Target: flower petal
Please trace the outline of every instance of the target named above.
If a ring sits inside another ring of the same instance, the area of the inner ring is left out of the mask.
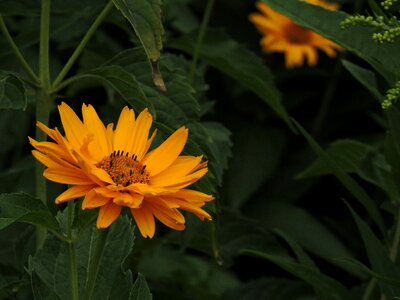
[[[152,185],[161,186],[165,185],[165,186],[174,184],[174,182],[180,178],[185,176],[189,174],[202,160],[202,156],[195,157],[193,156],[179,156],[169,167],[155,176],[150,177],[150,184]]]
[[[181,127],[176,131],[166,140],[157,148],[146,155],[144,159],[143,164],[145,164],[150,176],[153,176],[161,172],[171,165],[177,158],[182,151],[186,143],[188,136],[188,129]]]
[[[105,205],[109,202],[110,202],[111,198],[105,197],[98,194],[93,190],[90,190],[86,195],[82,203],[82,209],[91,209],[99,207]]]
[[[43,176],[48,179],[52,181],[65,184],[78,185],[88,185],[93,184],[93,181],[89,178],[84,173],[71,168],[48,168],[43,172]]]
[[[172,209],[165,206],[163,206],[159,205],[154,202],[147,202],[148,206],[150,207],[152,212],[157,219],[164,224],[169,227],[176,230],[184,230],[185,228],[185,219],[183,215],[176,209]]]
[[[187,189],[182,189],[175,193],[170,196],[183,199],[191,203],[202,203],[211,201],[215,198],[211,195],[206,194],[199,191]]]
[[[212,220],[212,218],[207,212],[196,205],[194,204],[188,203],[188,202],[181,199],[166,196],[162,198],[167,202],[171,202],[176,204],[182,209],[193,213],[199,218],[203,221],[206,217],[208,220]]]
[[[76,186],[73,186],[65,191],[61,194],[55,199],[55,203],[58,204],[71,200],[79,198],[85,195],[89,192],[94,188],[97,187],[94,185],[80,185]]]
[[[130,138],[130,145],[128,148],[129,153],[137,155],[139,162],[143,157],[147,147],[148,138],[153,119],[151,115],[146,108],[140,113],[135,122],[134,127],[132,134]],[[125,141],[128,142],[129,140]]]
[[[62,104],[58,106],[58,108],[65,133],[66,136],[72,147],[78,150],[82,144],[84,139],[88,132],[86,128],[81,121],[74,112],[66,103],[62,102]]]
[[[98,229],[103,229],[108,227],[117,219],[120,214],[122,207],[115,204],[111,201],[109,203],[105,205],[100,208],[99,213],[97,220],[96,225]]]
[[[110,141],[108,138],[105,126],[99,118],[93,106],[89,105],[87,107],[84,103],[82,106],[82,112],[84,124],[90,133],[94,134],[93,146],[91,150],[98,150],[96,151],[91,151],[99,155],[99,160],[108,155],[112,152],[112,146]]]
[[[121,193],[119,193],[119,196],[115,197],[113,200],[115,204],[122,206],[126,206],[132,208],[138,208],[141,204],[143,200],[144,196],[139,194]]]
[[[155,222],[154,217],[151,211],[147,206],[145,202],[143,202],[141,207],[139,208],[133,208],[132,207],[131,212],[140,231],[143,237],[147,237],[151,238],[154,236],[155,230]]]
[[[132,133],[134,128],[135,120],[134,111],[126,106],[123,109],[120,115],[114,134],[114,141],[113,150],[120,150],[125,152],[129,151],[128,146],[128,142],[132,137]]]

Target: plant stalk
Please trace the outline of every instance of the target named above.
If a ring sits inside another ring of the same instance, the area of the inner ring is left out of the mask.
[[[39,78],[37,76],[33,71],[27,62],[24,57],[15,43],[8,30],[2,16],[0,14],[0,29],[2,32],[7,42],[17,59],[18,60],[30,79],[36,84],[39,82]]]
[[[69,201],[67,207],[68,211],[68,225],[67,229],[68,243],[69,260],[70,270],[71,295],[71,300],[78,300],[79,298],[78,277],[77,266],[75,246],[75,240],[74,242],[72,227],[73,221],[74,205],[72,201]]]
[[[87,300],[91,299],[97,276],[100,262],[106,242],[108,233],[108,229],[105,229],[97,231],[99,232],[94,250],[93,256],[90,257],[89,267],[87,277],[84,294],[83,299]]]
[[[53,89],[57,89],[57,88],[70,70],[73,65],[76,61],[93,35],[101,23],[105,18],[114,6],[113,1],[109,1],[108,3],[100,13],[97,17],[94,22],[88,30],[75,50],[54,81],[52,85]]]
[[[50,6],[51,0],[41,0],[40,42],[39,57],[39,76],[40,86],[36,91],[36,120],[41,122],[47,126],[48,124],[51,107],[51,96],[49,92],[50,83],[49,60],[49,38],[50,16]],[[46,180],[42,175],[44,168],[40,162],[36,161],[35,176],[36,174],[36,194],[39,199],[41,199],[44,204],[47,205]],[[45,228],[37,226],[36,245],[37,249],[41,248],[47,235],[47,232]],[[38,128],[36,128],[36,140],[41,141],[46,140],[46,135]]]
[[[208,0],[207,4],[203,18],[197,38],[194,51],[193,52],[193,56],[190,68],[188,81],[190,85],[192,85],[194,80],[198,60],[203,41],[208,25],[215,1],[216,0]]]

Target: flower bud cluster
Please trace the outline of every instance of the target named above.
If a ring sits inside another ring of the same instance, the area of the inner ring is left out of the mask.
[[[397,0],[385,0],[381,2],[381,5],[384,9],[389,10],[391,6],[392,7],[393,6],[396,1],[397,3]]]
[[[387,109],[388,108],[396,101],[400,98],[400,81],[398,81],[393,88],[389,89],[386,93],[385,97],[382,103],[381,104],[383,109]]]
[[[398,19],[394,15],[389,19],[385,19],[382,15],[375,18],[371,16],[354,15],[356,16],[351,16],[342,21],[340,25],[342,29],[352,26],[358,25],[367,26],[375,28],[379,32],[375,32],[372,36],[372,38],[375,42],[382,43],[386,42],[391,43],[395,42],[396,38],[400,37],[400,24]]]

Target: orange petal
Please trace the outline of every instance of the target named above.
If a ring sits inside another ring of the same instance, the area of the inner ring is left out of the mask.
[[[94,183],[91,179],[86,176],[87,175],[82,172],[80,172],[75,169],[69,168],[49,168],[44,171],[43,176],[48,179],[52,181],[65,184],[78,185],[89,185]]]
[[[153,121],[152,116],[146,108],[140,113],[135,122],[133,132],[131,133],[130,140],[129,153],[137,155],[139,162],[143,157],[147,147],[148,138],[150,129]],[[128,142],[129,140],[125,141]]]
[[[58,204],[71,200],[76,199],[85,195],[94,188],[97,186],[93,185],[77,185],[79,186],[74,186],[68,189],[61,194],[55,199],[55,203]]]
[[[167,207],[158,205],[152,202],[149,202],[148,205],[150,206],[153,213],[158,220],[167,226],[173,229],[178,230],[184,230],[185,228],[185,224],[184,226],[185,219],[181,213],[176,209],[171,209]]]
[[[112,152],[112,146],[110,141],[108,138],[105,126],[99,118],[93,106],[89,105],[87,107],[84,103],[82,106],[82,112],[84,124],[88,130],[90,132],[94,135],[93,148],[97,151],[92,151],[99,155],[99,160],[108,155]]]
[[[171,202],[175,203],[182,209],[193,213],[202,220],[204,220],[204,218],[207,218],[208,220],[212,220],[212,217],[205,211],[199,207],[193,204],[192,204],[180,199],[169,197],[163,197],[167,202]]]
[[[210,195],[194,190],[186,189],[182,189],[175,193],[170,196],[183,199],[191,203],[202,203],[210,201],[211,201],[215,198],[211,195]]]
[[[114,203],[121,206],[126,206],[132,208],[138,208],[142,202],[144,197],[143,195],[137,194],[124,193],[120,193],[118,194],[120,195],[113,199]]]
[[[189,174],[193,170],[195,169],[197,165],[201,162],[202,156],[195,157],[193,156],[179,156],[169,167],[155,176],[150,177],[150,184],[152,185],[161,186],[165,185],[165,186],[174,184],[176,180]]]
[[[128,143],[132,137],[132,133],[134,128],[135,120],[134,111],[125,106],[122,111],[119,118],[114,134],[114,141],[113,150],[121,150],[125,152],[129,151],[128,147]]]
[[[111,201],[109,203],[105,205],[100,208],[99,213],[96,224],[97,228],[102,229],[109,227],[118,217],[120,214],[122,207],[115,204]]]
[[[151,238],[154,236],[155,230],[155,223],[153,215],[151,211],[144,202],[140,208],[133,208],[132,207],[131,212],[140,231],[143,237],[147,237]]]
[[[166,140],[157,148],[146,155],[143,162],[147,167],[150,176],[153,176],[161,172],[171,165],[177,158],[182,151],[186,143],[188,136],[188,129],[181,127],[176,131]]]
[[[100,195],[98,194],[93,190],[90,190],[86,195],[82,203],[82,209],[91,209],[99,207],[107,204],[111,199]]]
[[[82,144],[84,139],[88,132],[86,128],[81,121],[74,112],[66,103],[62,102],[62,104],[58,106],[59,111],[64,130],[67,138],[73,148],[79,149]]]

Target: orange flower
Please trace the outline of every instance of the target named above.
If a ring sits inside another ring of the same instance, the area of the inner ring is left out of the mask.
[[[201,162],[203,156],[180,156],[188,137],[188,129],[182,127],[177,130],[159,146],[153,150],[148,151],[156,134],[155,130],[149,139],[150,128],[152,124],[152,115],[145,109],[135,118],[134,111],[126,106],[121,113],[116,128],[111,124],[105,127],[92,106],[83,104],[82,109],[83,123],[67,104],[63,103],[58,107],[65,133],[65,137],[56,129],[50,129],[38,121],[37,126],[55,142],[38,142],[31,138],[30,142],[36,150],[32,151],[33,155],[48,168],[42,173],[47,179],[72,186],[55,199],[57,204],[76,199],[83,196],[82,209],[100,208],[96,224],[98,228],[106,228],[112,224],[120,214],[122,207],[129,208],[142,235],[152,238],[155,231],[155,217],[170,228],[182,231],[185,227],[185,218],[178,209],[186,210],[193,213],[201,219],[207,218],[211,221],[211,216],[201,208],[206,202],[213,200],[213,196],[185,188],[201,178],[207,173],[207,162]]]
[[[291,68],[303,65],[305,59],[307,59],[308,65],[313,66],[317,64],[318,58],[318,54],[317,50],[319,49],[326,53],[329,57],[336,57],[336,51],[343,49],[339,45],[310,30],[296,24],[292,20],[281,14],[273,10],[266,4],[262,2],[257,2],[256,6],[262,13],[254,13],[249,16],[250,20],[257,28],[263,36],[260,43],[264,52],[281,52],[285,54],[285,63],[287,68]],[[333,3],[328,3],[321,0],[305,0],[306,2],[329,9],[334,10],[338,9],[338,5]]]

